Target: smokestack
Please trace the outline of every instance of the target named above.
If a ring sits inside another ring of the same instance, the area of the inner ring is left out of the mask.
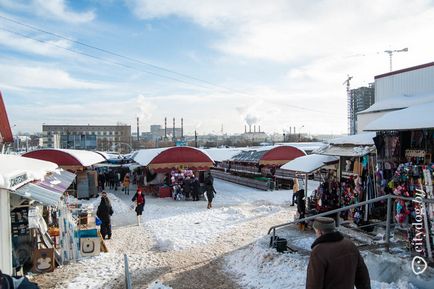
[[[256,125],[254,125],[254,133],[256,133]]]
[[[175,141],[176,140],[175,129],[175,118],[173,118],[173,140]]]
[[[139,141],[140,132],[139,127],[139,117],[137,117],[137,141]]]
[[[195,145],[196,149],[198,146],[197,137],[197,133],[195,129]]]
[[[245,133],[247,133],[247,125],[245,125]]]
[[[249,123],[249,133],[251,133],[251,125]]]
[[[294,134],[296,134],[296,127],[294,125]]]
[[[292,134],[292,127],[290,127],[290,129],[289,133]]]
[[[258,127],[258,131],[260,134],[260,124]]]
[[[181,139],[183,139],[183,118],[181,118]]]
[[[166,141],[167,138],[167,117],[165,117],[164,122],[164,137]]]

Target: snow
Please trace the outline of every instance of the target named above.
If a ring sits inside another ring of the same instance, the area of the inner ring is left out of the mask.
[[[373,121],[366,126],[365,130],[369,131],[394,130],[406,130],[428,128],[434,128],[434,119],[433,115],[434,107],[434,101],[431,102],[412,106],[407,108],[397,111],[390,112]]]
[[[281,169],[300,172],[309,173],[314,171],[324,166],[328,163],[340,160],[339,158],[334,156],[328,156],[324,155],[312,154],[313,155],[308,155],[297,158],[283,165]]]
[[[375,103],[367,109],[358,113],[362,114],[365,113],[384,111],[387,110],[395,110],[417,105],[428,103],[434,101],[434,96],[431,92],[430,94],[419,95],[407,96],[398,96],[383,100]]]
[[[137,227],[135,213],[131,208],[132,193],[127,195],[120,191],[108,190],[114,213],[112,218],[113,228],[113,239],[105,241],[109,251],[96,257],[85,258],[74,264],[64,266],[51,273],[42,275],[35,281],[44,282],[44,288],[75,288],[80,289],[121,288],[124,281],[123,254],[127,254],[134,288],[162,289],[181,288],[217,288],[221,282],[236,282],[234,287],[220,287],[225,288],[304,288],[308,258],[302,251],[308,251],[315,238],[312,233],[295,233],[283,230],[277,232],[278,236],[287,238],[292,244],[300,249],[299,253],[278,253],[269,247],[270,236],[265,235],[271,226],[293,220],[296,208],[289,206],[292,196],[292,190],[262,191],[215,179],[215,188],[217,192],[212,209],[208,210],[204,201],[175,201],[170,198],[165,199],[146,196],[146,203],[141,225]],[[365,257],[373,278],[372,284],[375,289],[396,289],[413,288],[411,284],[416,284],[419,289],[431,288],[422,280],[416,280],[409,272],[403,261],[395,256],[378,257],[369,252]],[[98,198],[80,202],[95,209],[99,203]],[[221,260],[223,268],[212,264],[216,259]],[[205,273],[207,266],[211,266],[208,276]],[[179,277],[183,271],[187,277],[183,279]],[[390,268],[386,270],[382,266],[387,263]],[[214,279],[216,272],[220,272],[219,277]],[[202,276],[193,270],[200,270]],[[210,277],[206,282],[201,278]],[[198,287],[206,283],[207,287]]]
[[[170,148],[168,147],[164,148],[146,149],[139,150],[134,153],[132,157],[134,161],[140,164],[141,165],[146,166],[157,156],[164,151]]]
[[[373,139],[376,135],[376,133],[374,132],[364,132],[366,133],[362,133],[354,135],[350,135],[333,139],[329,140],[328,143],[334,145],[356,145],[361,146],[374,145],[374,143]]]
[[[50,150],[54,150],[61,151],[70,155],[79,161],[83,166],[87,167],[98,163],[105,162],[106,160],[101,154],[91,151],[82,150],[66,149],[43,149],[48,151]]]
[[[10,185],[10,179],[18,176],[23,174],[27,174],[27,180],[19,185],[22,185],[30,181],[43,179],[47,172],[51,172],[55,171],[58,167],[58,165],[54,163],[46,161],[23,157],[15,155],[10,155],[0,154],[0,188],[11,189],[15,187]]]
[[[212,148],[208,149],[204,149],[204,150],[210,157],[214,162],[220,162],[231,159],[234,156],[241,152],[243,148]]]

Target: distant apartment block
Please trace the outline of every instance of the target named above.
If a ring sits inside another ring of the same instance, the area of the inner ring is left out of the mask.
[[[366,109],[373,105],[375,101],[375,90],[374,83],[370,83],[368,87],[362,87],[355,89],[350,90],[350,103],[351,107],[350,124],[350,134],[356,134],[357,113]]]
[[[90,150],[113,151],[125,152],[130,150],[131,144],[131,125],[42,125],[43,137],[43,147],[48,148],[77,149]]]

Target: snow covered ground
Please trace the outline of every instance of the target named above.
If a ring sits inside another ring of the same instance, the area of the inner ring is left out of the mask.
[[[292,192],[288,190],[272,191],[260,191],[215,179],[215,187],[217,194],[211,210],[206,210],[206,202],[176,201],[169,198],[165,199],[147,197],[141,226],[137,226],[135,213],[131,206],[132,191],[129,196],[120,191],[108,191],[114,211],[113,220],[113,238],[105,242],[110,252],[96,257],[82,259],[77,263],[64,266],[51,273],[35,277],[43,288],[124,288],[124,253],[128,256],[130,270],[134,288],[162,289],[227,288],[304,288],[308,256],[296,253],[292,254],[281,254],[268,247],[269,238],[266,234],[270,226],[290,221],[295,213],[295,207],[290,207]],[[421,280],[416,280],[401,259],[395,256],[379,257],[370,253],[366,257],[373,281],[373,285],[375,289],[428,288]],[[306,233],[292,237],[293,244],[308,251],[315,237],[311,234]],[[96,208],[100,199],[85,201],[83,205],[92,205]],[[389,270],[381,266],[387,262]],[[310,190],[316,185],[310,182]]]

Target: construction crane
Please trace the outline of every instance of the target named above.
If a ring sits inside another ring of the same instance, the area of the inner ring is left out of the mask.
[[[347,74],[347,78],[343,83],[343,85],[346,85],[347,97],[347,110],[348,128],[348,132],[350,135],[355,133],[354,119],[354,109],[353,100],[351,96],[350,87],[350,82],[353,77],[348,75]]]
[[[408,52],[408,48],[402,48],[404,49],[394,50],[385,50],[384,52],[389,54],[390,70],[391,72],[392,70],[392,59],[393,53],[402,52]]]

